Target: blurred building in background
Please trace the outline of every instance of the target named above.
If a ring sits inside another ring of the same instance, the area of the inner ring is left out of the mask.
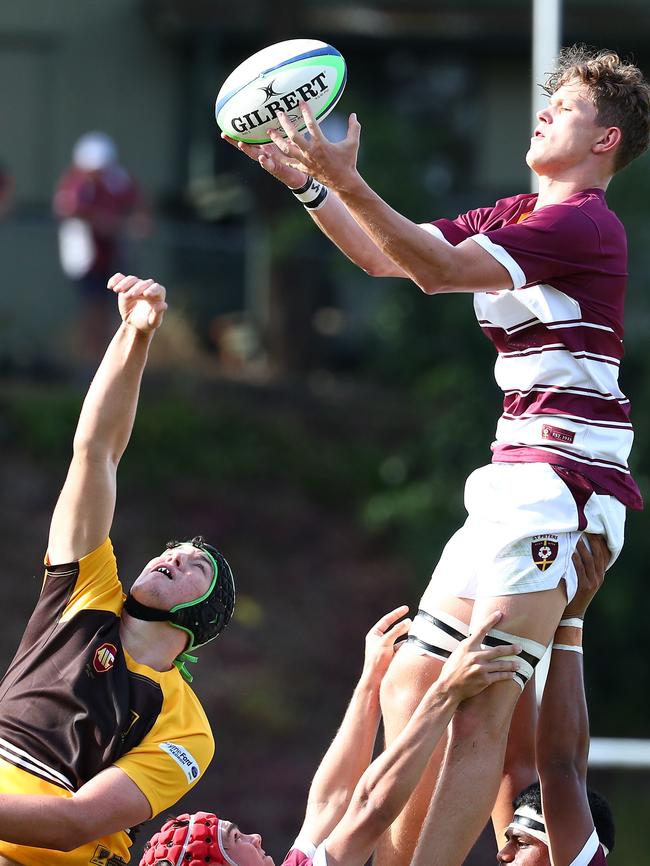
[[[174,288],[174,302],[182,323],[197,334],[197,347],[226,371],[247,367],[297,374],[318,366],[353,364],[382,291],[362,292],[363,275],[343,266],[282,188],[220,141],[213,117],[213,99],[224,77],[247,55],[272,42],[297,36],[322,38],[335,44],[348,60],[349,84],[329,131],[353,109],[363,122],[361,169],[368,179],[391,203],[416,220],[425,220],[526,188],[529,182],[523,159],[529,133],[531,3],[521,0],[367,0],[359,2],[224,0],[92,0],[33,1],[5,5],[0,20],[0,92],[4,106],[0,152],[15,185],[14,218],[3,224],[0,240],[8,287],[20,284],[21,292],[7,291],[0,302],[0,356],[8,368],[66,362],[68,325],[76,299],[56,267],[56,239],[48,206],[75,139],[87,129],[103,129],[114,138],[127,169],[137,177],[157,213],[156,232],[129,257],[129,268],[155,274]],[[615,47],[650,67],[650,21],[645,0],[620,0],[613,16],[611,1],[565,0],[563,42],[581,41]]]

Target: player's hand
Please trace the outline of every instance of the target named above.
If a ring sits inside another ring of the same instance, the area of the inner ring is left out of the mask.
[[[395,643],[398,639],[404,637],[408,632],[412,623],[411,618],[404,618],[408,612],[408,606],[403,605],[384,615],[372,628],[365,637],[364,674],[372,677],[377,683],[381,681],[401,643]]]
[[[118,303],[119,311],[123,321],[143,333],[150,333],[156,330],[162,322],[167,305],[165,301],[166,289],[152,279],[141,279],[132,275],[126,276],[120,273],[115,273],[108,282],[107,287],[118,295]]]
[[[572,558],[578,579],[578,588],[574,597],[565,609],[564,618],[573,617],[584,618],[586,610],[593,598],[604,582],[605,571],[610,558],[610,552],[603,536],[588,534],[588,546],[582,538],[578,543]]]
[[[306,178],[306,174],[288,164],[285,157],[278,147],[274,143],[259,145],[254,145],[234,140],[222,132],[221,138],[260,165],[267,172],[291,189],[297,189],[304,185]]]
[[[356,167],[361,127],[355,114],[350,115],[346,138],[336,143],[330,141],[325,137],[307,104],[302,101],[299,106],[309,134],[309,138],[297,131],[286,113],[279,112],[277,116],[286,134],[286,139],[278,131],[270,130],[269,134],[277,148],[285,156],[286,164],[314,178],[335,191],[343,191],[349,188],[358,178]]]
[[[516,660],[504,659],[503,656],[515,655],[522,651],[518,645],[504,645],[483,649],[481,645],[484,637],[502,618],[502,612],[496,611],[486,617],[473,634],[461,642],[444,664],[438,682],[441,687],[460,701],[464,700],[477,694],[493,683],[510,679],[519,666]]]

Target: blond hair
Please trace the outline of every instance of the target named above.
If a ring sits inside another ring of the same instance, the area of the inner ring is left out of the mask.
[[[596,110],[596,123],[600,126],[617,126],[621,131],[621,142],[614,157],[614,171],[619,171],[647,150],[650,145],[650,86],[637,66],[623,61],[616,52],[605,50],[593,50],[581,44],[562,49],[559,56],[556,70],[549,75],[543,89],[550,96],[560,87],[577,79],[589,88]]]

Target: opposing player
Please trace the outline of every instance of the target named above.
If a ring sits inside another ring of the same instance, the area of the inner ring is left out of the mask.
[[[492,464],[473,472],[466,485],[467,521],[447,545],[422,600],[410,636],[412,652],[400,654],[383,685],[382,700],[388,743],[396,737],[440,666],[440,660],[467,632],[469,623],[497,608],[505,612],[501,627],[489,639],[519,642],[524,649],[518,675],[465,703],[456,715],[432,807],[435,825],[440,828],[430,866],[460,864],[484,825],[497,795],[508,729],[514,706],[575,591],[576,577],[570,558],[582,530],[606,536],[612,564],[621,550],[626,507],[640,509],[643,501],[626,465],[633,438],[628,401],[618,386],[627,264],[625,230],[605,202],[605,192],[614,174],[647,149],[650,136],[650,89],[639,69],[607,51],[591,53],[577,46],[561,53],[557,71],[547,80],[548,106],[540,112],[526,160],[539,178],[539,194],[519,195],[451,219],[418,226],[394,211],[365,182],[355,168],[361,127],[352,114],[346,139],[334,145],[325,139],[305,104],[301,108],[311,136],[297,134],[285,116],[281,117],[287,139],[274,132],[272,146],[237,146],[292,189],[321,229],[356,263],[372,275],[409,277],[426,293],[472,292],[478,323],[497,349],[496,378],[504,393],[504,411],[497,427]],[[376,859],[380,866],[409,863],[432,791],[437,768],[432,767]]]
[[[117,296],[122,323],[105,354],[84,401],[76,431],[71,465],[52,517],[43,589],[16,655],[0,685],[0,866],[23,864],[27,866],[118,866],[129,861],[130,829],[173,805],[201,776],[215,752],[212,732],[200,704],[188,684],[187,662],[197,660],[190,652],[216,637],[232,616],[235,586],[225,557],[200,538],[172,545],[145,565],[125,602],[109,535],[115,505],[117,466],[130,437],[149,346],[167,307],[164,288],[154,281],[116,274],[108,283]]]
[[[378,839],[407,800],[460,701],[511,675],[517,663],[502,657],[520,648],[512,646],[482,649],[481,638],[500,620],[500,611],[490,615],[477,625],[476,634],[461,643],[446,663],[437,682],[430,687],[399,737],[370,765],[380,716],[379,697],[380,683],[393,659],[396,642],[407,633],[411,620],[400,620],[409,609],[401,606],[385,616],[368,632],[362,673],[340,727],[312,781],[302,830],[282,866],[361,866],[370,858]],[[273,861],[262,848],[260,835],[242,833],[236,825],[207,812],[170,820],[149,841],[140,866],[180,866],[188,862],[226,863],[234,866],[272,866]]]

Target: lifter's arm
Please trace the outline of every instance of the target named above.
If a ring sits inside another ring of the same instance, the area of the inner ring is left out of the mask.
[[[501,617],[500,612],[493,612],[478,628],[474,635],[461,642],[445,664],[437,681],[430,687],[399,736],[368,768],[359,781],[345,815],[326,841],[328,866],[363,866],[372,853],[380,837],[400,813],[419,781],[458,704],[463,700],[477,694],[492,683],[511,678],[517,662],[501,659],[503,655],[519,652],[519,648],[507,645],[483,650],[481,644],[487,631],[494,627]],[[430,862],[429,851],[422,862]]]
[[[129,440],[134,422],[142,374],[153,335],[161,323],[166,308],[164,288],[154,281],[116,274],[109,282],[109,287],[117,294],[122,323],[107,350],[85,398],[74,438],[73,455],[65,482],[52,516],[48,548],[50,563],[72,562],[89,553],[105,540],[109,532],[115,507],[117,466]]]
[[[395,651],[395,641],[406,635],[411,624],[411,619],[400,619],[408,613],[408,607],[402,606],[387,614],[379,620],[366,636],[364,663],[361,675],[338,731],[324,756],[311,784],[301,835],[316,844],[326,837],[344,814],[356,785],[371,760],[380,718],[379,691],[381,682]]]

